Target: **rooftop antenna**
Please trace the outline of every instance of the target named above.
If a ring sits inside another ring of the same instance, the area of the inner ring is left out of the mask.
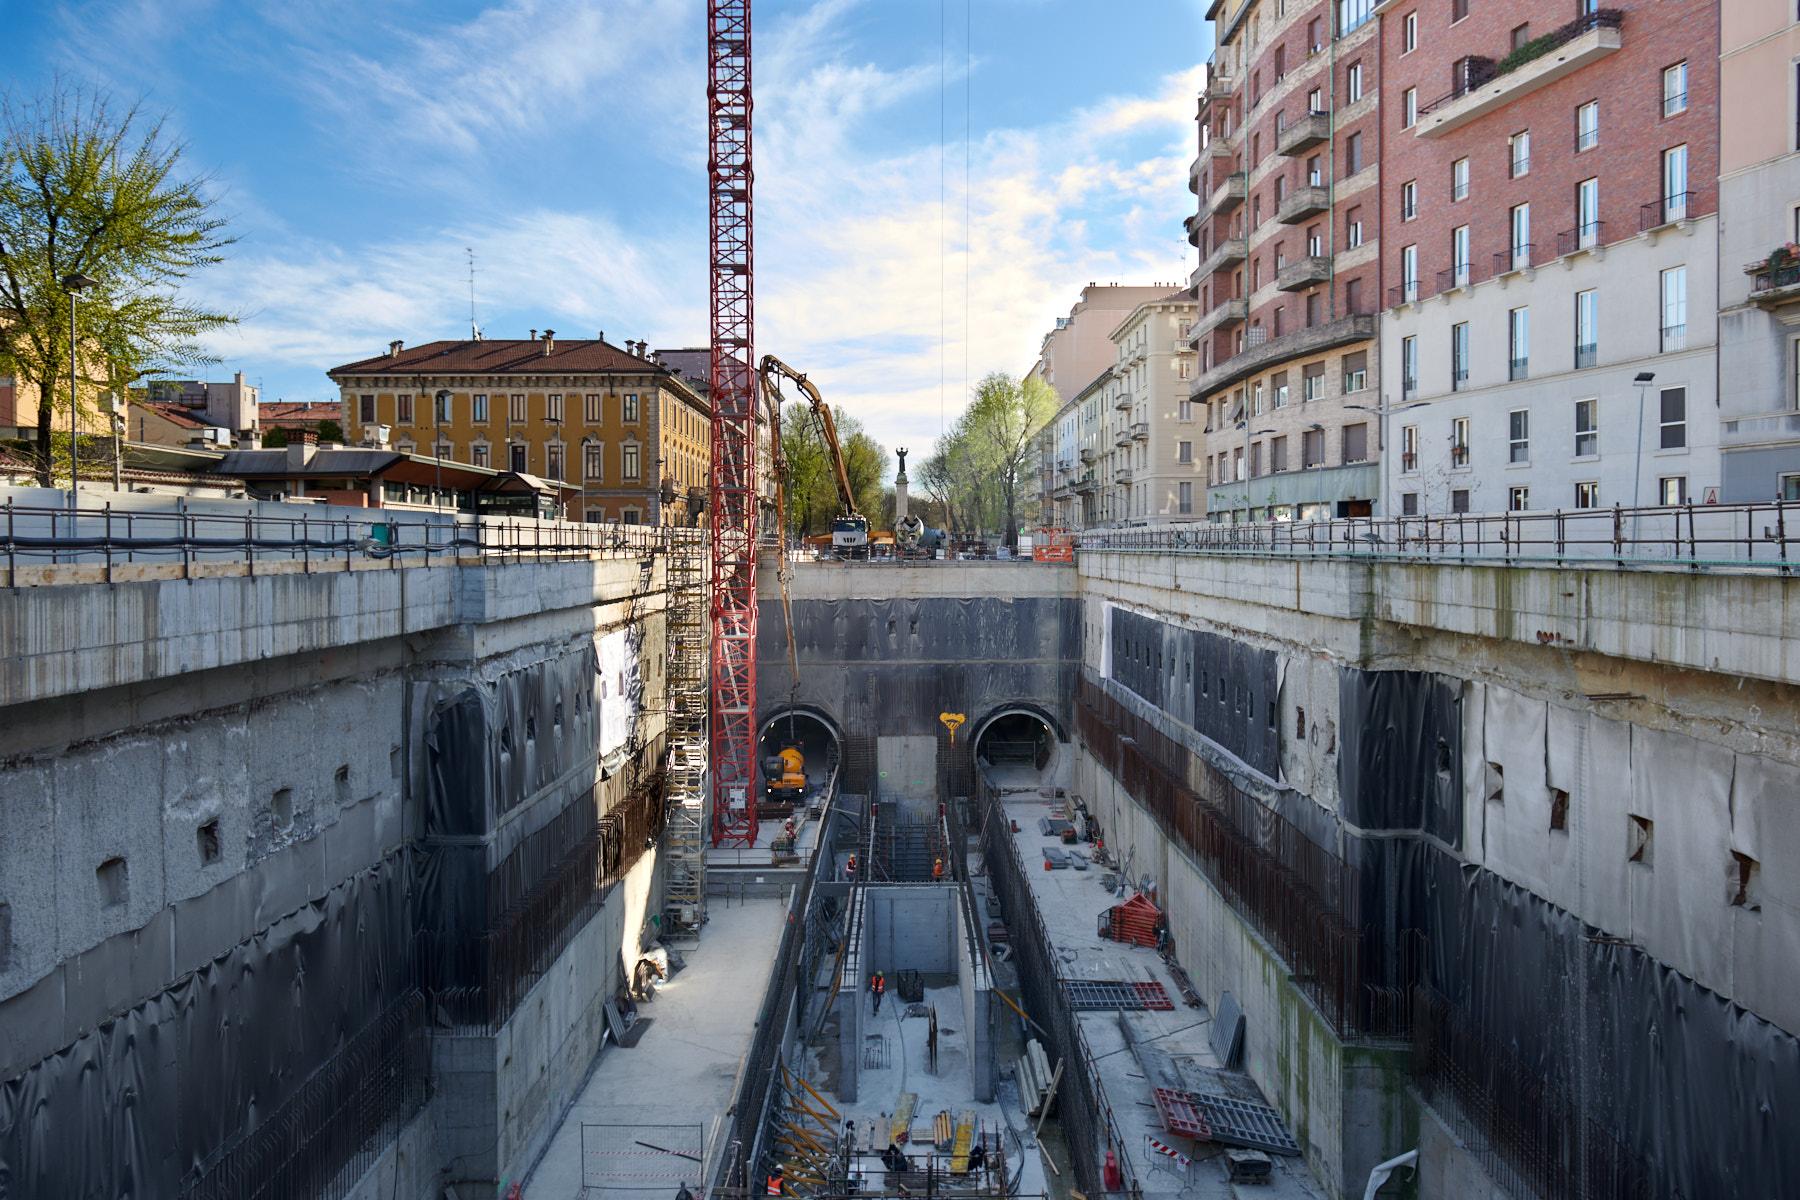
[[[468,266],[471,339],[479,341],[482,336],[476,321],[475,292],[475,256],[472,248],[465,247]]]

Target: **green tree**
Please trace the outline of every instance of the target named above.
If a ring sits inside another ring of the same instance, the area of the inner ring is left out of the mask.
[[[269,449],[285,447],[288,443],[288,435],[286,429],[281,427],[272,427],[263,433],[261,441],[262,447]]]
[[[811,408],[806,402],[789,403],[782,415],[782,448],[787,468],[784,484],[790,531],[805,534],[828,533],[831,521],[841,510],[833,468]],[[882,479],[887,469],[888,456],[884,448],[862,429],[860,421],[834,406],[832,412],[856,508],[876,524],[882,518]]]
[[[183,302],[176,291],[195,271],[218,262],[231,240],[205,189],[205,180],[184,173],[184,147],[165,138],[161,122],[144,118],[135,106],[119,112],[104,95],[58,86],[42,98],[0,100],[0,356],[39,391],[36,443],[40,484],[52,484],[52,431],[57,411],[68,412],[70,301],[62,280],[79,274],[97,281],[80,294],[75,340],[80,345],[76,404],[92,408],[103,389],[120,390],[145,366],[177,367],[212,362],[198,342],[203,335],[232,323],[234,318]]]
[[[1036,468],[1036,435],[1054,415],[1058,402],[1055,391],[1036,377],[1021,381],[998,371],[985,377],[977,384],[969,405],[937,443],[932,455],[921,464],[917,478],[929,497],[943,507],[947,524],[955,531],[974,533],[998,530],[1006,545],[1016,545],[1019,495],[1024,482]]]
[[[343,443],[344,436],[341,424],[335,420],[328,419],[318,422],[318,435],[321,442]]]

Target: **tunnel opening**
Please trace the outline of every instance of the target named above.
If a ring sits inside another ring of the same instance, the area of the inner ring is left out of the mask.
[[[820,714],[798,707],[782,710],[765,721],[759,739],[758,752],[765,795],[759,801],[759,814],[765,817],[784,817],[799,810],[815,807],[823,800],[823,793],[841,756],[840,736],[834,724]],[[794,751],[800,756],[797,764],[794,760]]]
[[[977,768],[990,784],[1003,790],[1034,790],[1053,782],[1060,752],[1060,738],[1049,720],[1039,713],[1025,708],[1008,708],[991,715],[978,729],[972,743],[972,752]]]

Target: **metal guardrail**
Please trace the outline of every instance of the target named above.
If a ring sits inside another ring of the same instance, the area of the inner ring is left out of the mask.
[[[394,566],[428,565],[442,558],[475,557],[498,562],[577,558],[638,557],[665,550],[682,539],[703,539],[705,529],[444,514],[410,510],[351,510],[295,505],[292,512],[269,511],[288,506],[248,502],[240,513],[175,506],[161,509],[105,504],[78,507],[23,505],[9,497],[0,511],[0,558],[4,558],[10,586],[23,567],[87,564],[113,569],[132,564],[176,564],[185,572],[201,563],[241,563],[253,573],[259,563],[298,562],[305,573],[350,569],[352,564],[378,558]]]
[[[1078,535],[1079,551],[1420,562],[1449,565],[1502,564],[1590,568],[1601,566],[1792,574],[1800,567],[1800,501],[1745,504],[1507,512],[1228,525],[1203,524],[1085,531]]]

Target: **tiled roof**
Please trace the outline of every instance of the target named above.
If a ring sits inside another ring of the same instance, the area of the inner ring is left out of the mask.
[[[710,381],[710,348],[693,348],[665,349],[655,351],[658,361],[678,374],[698,391],[707,391]]]
[[[258,419],[263,428],[299,428],[309,427],[325,420],[338,420],[341,416],[341,406],[334,402],[293,402],[278,401],[258,403]]]
[[[433,376],[456,374],[485,375],[508,374],[595,374],[664,372],[664,368],[601,340],[556,339],[546,356],[542,340],[442,340],[338,366],[326,373],[331,377],[362,375],[410,375]]]
[[[190,409],[183,405],[169,402],[147,402],[139,401],[138,405],[182,428],[196,430],[210,428],[209,423],[196,417]]]

